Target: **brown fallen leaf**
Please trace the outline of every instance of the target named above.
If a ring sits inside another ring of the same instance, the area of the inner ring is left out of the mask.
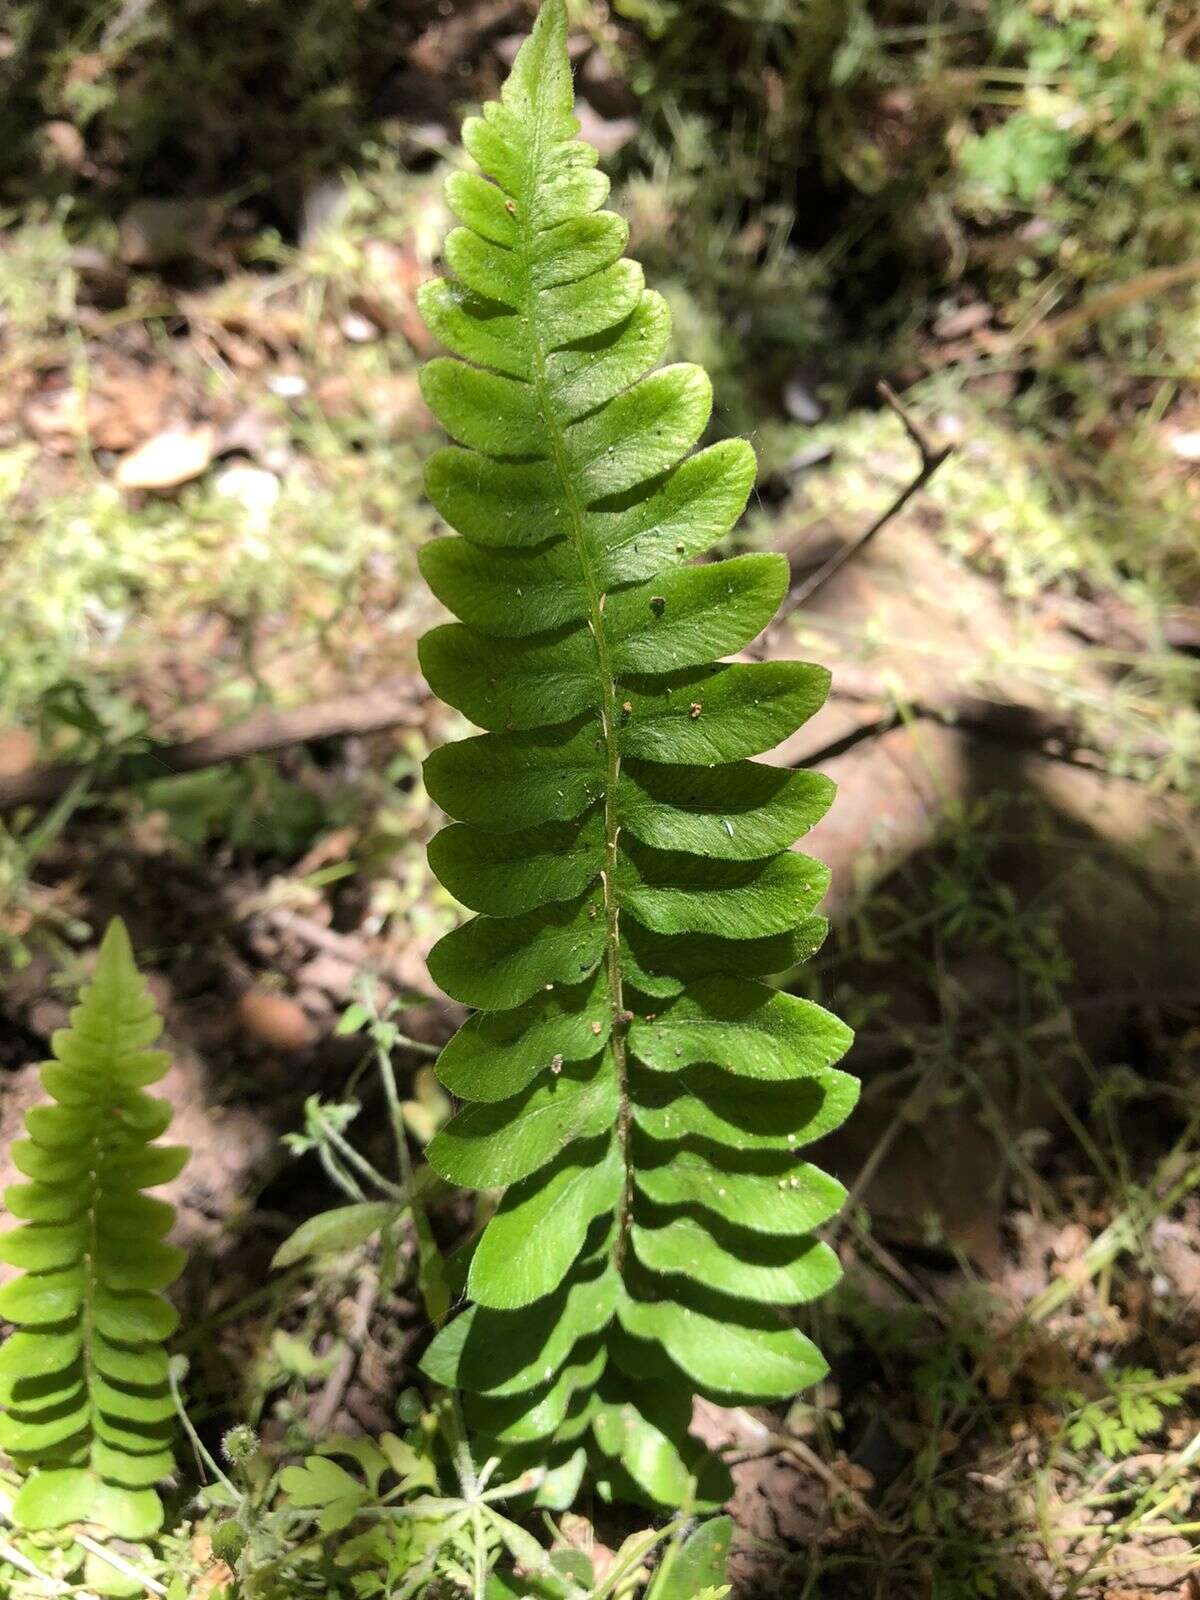
[[[89,408],[89,434],[92,447],[120,452],[130,450],[148,440],[163,428],[172,394],[171,374],[165,365],[147,367],[131,364],[123,369],[105,371],[95,386],[95,409]]]
[[[636,118],[630,117],[607,118],[602,116],[585,100],[579,100],[575,107],[575,115],[580,124],[580,137],[596,147],[604,158],[615,155],[637,135],[639,125]]]
[[[227,1589],[234,1582],[234,1572],[225,1562],[220,1561],[203,1573],[191,1590],[191,1600],[216,1600],[217,1595]]]
[[[481,42],[490,34],[511,26],[521,8],[513,0],[476,0],[456,8],[446,7],[447,18],[426,28],[408,52],[409,60],[422,71],[443,75],[450,75],[462,61],[468,62],[477,57]]]
[[[118,487],[128,490],[164,490],[174,488],[198,477],[206,470],[213,457],[215,434],[210,424],[193,429],[174,428],[158,433],[120,460],[113,476]]]
[[[241,995],[237,1004],[237,1018],[245,1032],[253,1039],[272,1048],[285,1051],[301,1051],[313,1041],[313,1030],[309,1018],[295,1000],[278,992],[264,989],[249,989]]]
[[[22,729],[11,729],[0,733],[0,777],[13,777],[27,771],[36,764],[38,753],[38,742],[33,735]]]
[[[81,172],[87,164],[87,150],[83,137],[72,123],[62,120],[51,120],[42,125],[41,134],[48,151],[56,163],[74,172]]]
[[[361,829],[353,825],[346,825],[321,835],[291,870],[294,877],[300,879],[329,865],[346,861],[360,841]]]
[[[44,386],[24,403],[23,419],[29,432],[57,454],[72,454],[83,440],[92,448],[122,452],[141,444],[162,428],[171,393],[171,375],[165,368],[101,363],[92,375],[87,390],[57,380]]]
[[[428,262],[423,261],[410,240],[402,243],[380,239],[366,241],[363,251],[365,270],[352,306],[381,330],[402,334],[416,355],[424,358],[433,354],[436,346],[416,307],[415,296],[417,288],[429,274]]]
[[[76,441],[87,432],[92,409],[77,388],[64,386],[44,390],[31,397],[23,408],[23,420],[28,432],[57,454],[70,454],[76,447]]]
[[[933,336],[944,343],[962,338],[986,326],[991,319],[992,313],[990,306],[981,301],[974,301],[946,311],[938,317],[933,326]]]

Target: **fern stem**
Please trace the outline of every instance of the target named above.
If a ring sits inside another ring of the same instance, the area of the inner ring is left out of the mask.
[[[215,1479],[230,1493],[236,1505],[240,1505],[244,1497],[224,1472],[215,1458],[204,1443],[189,1416],[179,1387],[180,1368],[177,1364],[178,1358],[174,1358],[168,1368],[168,1384],[177,1417],[191,1445],[199,1468],[207,1466],[213,1474]],[[181,1364],[185,1370],[187,1365],[186,1361]]]
[[[92,1138],[93,1159],[88,1176],[90,1188],[87,1210],[87,1237],[83,1257],[83,1295],[81,1309],[81,1347],[89,1402],[95,1412],[95,1314],[94,1301],[95,1279],[98,1248],[97,1221],[98,1178],[96,1169],[99,1164],[98,1140]]]
[[[95,1287],[98,1268],[98,1237],[97,1214],[100,1187],[99,1170],[102,1158],[101,1140],[103,1136],[103,1126],[117,1109],[110,1101],[98,1118],[89,1141],[89,1160],[86,1180],[88,1187],[86,1205],[87,1228],[82,1260],[83,1270],[83,1290],[80,1310],[81,1350],[87,1393],[93,1421],[96,1409],[95,1396]],[[105,1019],[107,1036],[104,1047],[112,1060],[119,1055],[118,1018],[115,1011]],[[91,1459],[94,1447],[94,1437],[88,1451]]]
[[[366,1158],[361,1155],[327,1119],[320,1118],[321,1131],[332,1147],[351,1165],[355,1167],[385,1195],[390,1199],[406,1203],[409,1197],[405,1190],[388,1179]],[[361,1191],[358,1198],[362,1198]]]
[[[617,1139],[624,1175],[613,1254],[614,1264],[619,1271],[625,1254],[633,1203],[633,1164],[630,1146],[632,1119],[626,1034],[630,1018],[624,1002],[619,939],[620,929],[616,887],[620,825],[614,812],[621,764],[616,732],[618,711],[615,679],[603,623],[605,593],[599,584],[587,539],[583,507],[567,457],[563,426],[553,409],[546,374],[546,351],[538,323],[538,295],[533,283],[529,207],[525,205],[518,216],[520,251],[530,282],[525,311],[530,331],[532,352],[531,382],[568,512],[570,537],[578,560],[587,600],[587,623],[594,644],[602,697],[601,718],[605,751],[605,783],[603,825],[605,865],[601,879],[606,930],[604,959],[612,1018],[610,1041],[618,1090]],[[541,165],[543,129],[540,115],[534,121],[532,170],[536,177]]]
[[[446,197],[460,224],[445,239],[448,276],[420,288],[422,315],[449,352],[422,369],[421,392],[454,441],[426,465],[428,497],[459,537],[428,542],[420,567],[457,621],[425,634],[419,656],[431,689],[483,731],[432,753],[424,768],[428,792],[450,820],[429,846],[433,872],[476,917],[445,935],[429,954],[430,973],[446,993],[475,1011],[440,1057],[439,1078],[465,1105],[430,1141],[427,1162],[446,1181],[506,1191],[471,1255],[465,1283],[473,1308],[435,1337],[422,1366],[435,1383],[464,1392],[464,1416],[499,1452],[546,1438],[546,1466],[578,1468],[577,1447],[594,1448],[606,1490],[667,1505],[719,1505],[728,1482],[687,1433],[687,1390],[752,1401],[787,1398],[829,1370],[810,1339],[772,1316],[770,1303],[806,1304],[838,1281],[838,1257],[814,1232],[846,1198],[843,1186],[795,1154],[845,1119],[858,1083],[835,1068],[852,1036],[828,1011],[757,980],[788,969],[820,945],[826,869],[790,848],[829,805],[829,781],[755,761],[820,708],[829,674],[808,663],[731,660],[770,622],[787,590],[787,561],[767,553],[697,564],[736,524],[754,484],[755,454],[744,440],[696,449],[711,418],[712,385],[694,363],[658,364],[670,342],[670,309],[626,256],[627,224],[602,206],[610,188],[574,117],[566,0],[545,0],[500,97],[464,124],[464,143],[481,170],[451,175]],[[514,1555],[523,1538],[500,1527]]]

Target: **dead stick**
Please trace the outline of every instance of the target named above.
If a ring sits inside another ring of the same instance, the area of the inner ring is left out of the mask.
[[[360,1282],[352,1307],[352,1312],[346,1332],[346,1341],[313,1408],[309,1422],[309,1431],[313,1440],[320,1441],[326,1437],[341,1405],[357,1367],[368,1338],[370,1321],[380,1292],[378,1275],[370,1270]]]
[[[101,763],[92,768],[91,792],[109,792],[150,777],[178,775],[324,738],[360,735],[417,723],[425,693],[419,680],[407,677],[378,685],[358,694],[339,696],[313,705],[287,710],[263,709],[235,725],[201,737],[119,757],[109,765]],[[0,811],[24,804],[53,804],[89,767],[85,764],[60,763],[34,767],[24,772],[0,777]]]
[[[935,444],[915,417],[885,381],[880,380],[877,386],[882,398],[899,418],[920,455],[920,469],[916,477],[899,494],[882,514],[853,542],[835,553],[813,574],[789,593],[778,615],[783,616],[803,605],[846,563],[860,553],[877,535],[929,481],[954,450],[951,444]]]
[[[250,904],[243,915],[260,915],[276,929],[293,935],[319,950],[325,950],[361,973],[383,983],[393,990],[399,990],[417,996],[419,1003],[429,1004],[444,1010],[446,1006],[446,997],[417,985],[413,980],[379,968],[367,946],[356,937],[339,933],[288,907]],[[437,1049],[421,1041],[411,1042],[406,1047],[413,1050],[418,1043],[421,1049],[436,1055]]]

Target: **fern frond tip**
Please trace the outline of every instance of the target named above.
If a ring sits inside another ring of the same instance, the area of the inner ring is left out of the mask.
[[[26,1113],[26,1138],[14,1147],[14,1161],[31,1181],[8,1189],[8,1209],[25,1224],[2,1236],[0,1255],[25,1272],[0,1289],[0,1313],[19,1328],[0,1348],[0,1444],[27,1475],[13,1501],[13,1521],[33,1531],[81,1522],[97,1522],[119,1537],[138,1539],[157,1531],[163,1515],[154,1484],[170,1472],[169,1426],[173,1411],[162,1342],[177,1327],[177,1314],[161,1293],[182,1271],[183,1252],[161,1241],[174,1219],[171,1206],[140,1193],[176,1177],[188,1152],[152,1143],[169,1123],[169,1107],[143,1091],[165,1071],[166,1056],[146,1048],[160,1032],[161,1020],[135,964],[127,929],[115,918],[103,936],[92,980],[83,988],[69,1027],[54,1034],[55,1059],[42,1067],[42,1080],[53,1101]]]

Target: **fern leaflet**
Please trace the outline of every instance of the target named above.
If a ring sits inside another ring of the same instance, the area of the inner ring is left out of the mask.
[[[547,0],[502,93],[462,134],[481,173],[455,172],[446,193],[461,223],[444,242],[452,277],[424,286],[421,311],[451,355],[424,367],[423,394],[455,441],[428,462],[427,493],[457,534],[426,546],[421,567],[434,592],[461,620],[425,635],[420,661],[433,691],[486,731],[433,752],[424,770],[430,794],[454,820],[429,847],[437,877],[478,916],[435,946],[429,968],[444,991],[477,1010],[442,1054],[439,1075],[467,1104],[430,1145],[429,1161],[449,1181],[505,1192],[472,1257],[467,1287],[473,1304],[434,1339],[425,1370],[466,1393],[467,1420],[505,1446],[590,1441],[602,1486],[668,1503],[684,1498],[699,1455],[687,1437],[691,1392],[755,1402],[789,1396],[826,1370],[816,1347],[774,1309],[814,1299],[838,1278],[836,1257],[812,1232],[840,1207],[844,1189],[796,1154],[849,1114],[858,1085],[834,1067],[851,1036],[828,1012],[759,981],[794,966],[820,945],[826,870],[788,847],[827,810],[833,788],[822,776],[754,763],[822,705],[827,672],[796,662],[724,663],[767,625],[787,589],[787,562],[771,554],[689,565],[732,529],[754,484],[755,459],[746,441],[728,439],[691,454],[710,418],[711,386],[696,365],[657,366],[669,339],[669,311],[624,252],[628,228],[608,210],[595,150],[577,139],[562,0]]]
[[[166,1071],[167,1056],[151,1047],[162,1028],[151,997],[137,971],[124,925],[115,919],[103,938],[93,980],[52,1045],[55,1059],[41,1068],[42,1083],[54,1102],[26,1113],[26,1139],[13,1146],[13,1161],[30,1181],[8,1188],[6,1206],[25,1224],[0,1236],[0,1258],[25,1271],[0,1289],[0,1316],[19,1326],[0,1349],[0,1446],[29,1474],[14,1500],[14,1521],[28,1529],[50,1529],[76,1522],[98,1522],[120,1537],[139,1539],[159,1530],[163,1512],[154,1484],[172,1471],[172,1406],[163,1341],[177,1327],[177,1314],[159,1292],[179,1276],[183,1253],[163,1240],[175,1217],[172,1206],[139,1192],[171,1180],[185,1165],[186,1149],[152,1144],[170,1123],[170,1105],[143,1092]]]

